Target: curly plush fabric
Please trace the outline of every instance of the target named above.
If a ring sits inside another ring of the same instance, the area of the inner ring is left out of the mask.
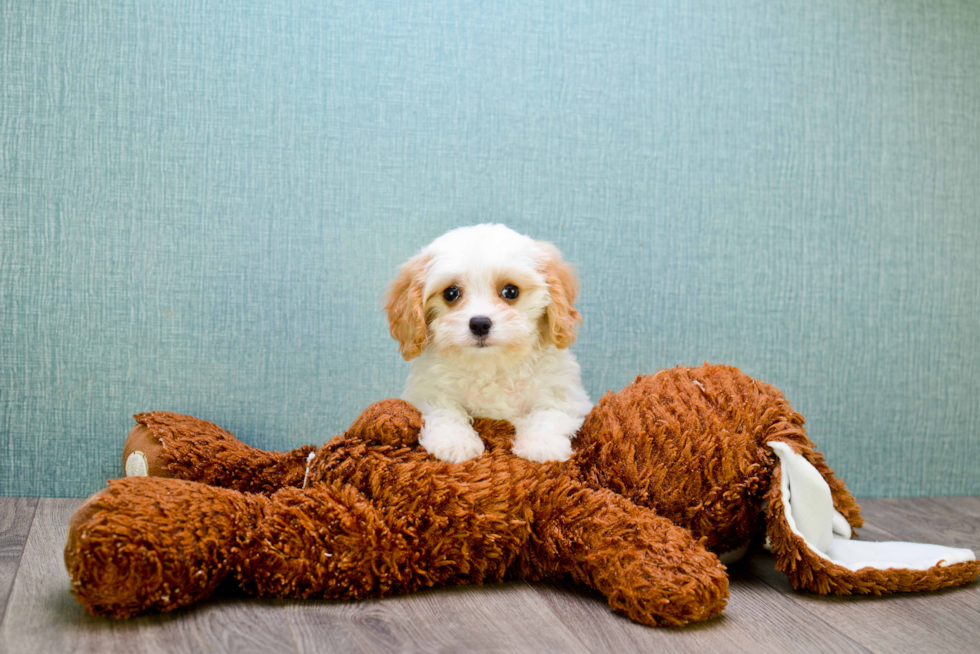
[[[417,445],[422,415],[400,399],[370,405],[346,432],[317,449],[306,447],[287,453],[260,452],[239,442],[229,432],[195,418],[160,412],[141,414],[125,451],[149,451],[149,470],[160,476],[116,480],[81,507],[71,521],[65,559],[76,598],[91,613],[122,618],[185,606],[207,596],[228,575],[245,590],[260,595],[354,599],[406,593],[430,586],[566,576],[603,592],[612,608],[648,625],[680,625],[718,615],[725,606],[729,587],[725,570],[714,553],[740,549],[767,530],[779,563],[794,584],[819,592],[879,592],[928,589],[965,583],[980,574],[977,561],[926,571],[879,571],[848,576],[815,554],[787,528],[779,499],[780,463],[768,443],[785,442],[817,469],[830,490],[834,507],[853,528],[862,524],[858,506],[804,434],[802,417],[793,411],[780,392],[727,366],[679,368],[640,378],[624,390],[601,398],[581,429],[570,462],[539,464],[510,454],[513,429],[509,423],[479,419],[473,424],[488,446],[483,456],[457,465],[435,460]]]
[[[620,392],[603,397],[583,425],[576,442],[577,460],[591,486],[610,488],[639,505],[649,507],[705,540],[708,548],[723,553],[744,546],[758,532],[762,522],[762,510],[777,457],[765,444],[776,440],[791,443],[819,469],[832,489],[835,506],[855,528],[863,524],[857,504],[805,435],[802,416],[794,412],[780,391],[724,365],[669,369],[653,376],[642,376]]]

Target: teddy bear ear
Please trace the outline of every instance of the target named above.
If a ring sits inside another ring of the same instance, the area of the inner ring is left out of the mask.
[[[581,314],[573,307],[580,287],[572,267],[562,259],[561,254],[555,246],[546,242],[537,242],[541,253],[540,268],[545,277],[550,297],[550,301],[546,310],[546,323],[543,330],[545,339],[560,349],[568,348],[575,340],[577,327],[581,320]]]
[[[418,356],[424,348],[427,335],[427,326],[424,313],[424,283],[427,269],[430,259],[429,255],[420,255],[411,259],[402,266],[398,274],[389,287],[384,308],[387,315],[391,336],[399,342],[400,351],[405,360],[410,360]]]
[[[860,594],[933,590],[968,583],[980,576],[980,563],[972,550],[920,543],[851,540],[852,530],[847,518],[835,509],[833,491],[816,467],[788,443],[771,440],[768,444],[778,457],[779,465],[774,471],[767,512],[767,535],[779,569],[784,570],[793,586],[817,593]]]

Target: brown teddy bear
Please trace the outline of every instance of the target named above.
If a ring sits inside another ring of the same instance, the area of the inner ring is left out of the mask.
[[[648,625],[679,625],[712,617],[723,610],[729,590],[723,560],[736,557],[764,533],[778,565],[795,586],[819,593],[875,593],[936,589],[970,582],[980,574],[980,564],[970,551],[928,545],[851,541],[851,528],[862,525],[858,506],[804,434],[803,421],[779,391],[730,367],[704,365],[641,377],[619,393],[607,393],[591,412],[575,440],[575,454],[567,463],[533,463],[509,453],[514,429],[506,422],[477,419],[474,426],[488,447],[481,457],[458,464],[436,461],[416,444],[422,417],[414,407],[397,399],[372,404],[341,437],[283,454],[249,448],[215,425],[185,416],[157,412],[138,415],[123,455],[129,478],[115,480],[81,506],[70,522],[65,558],[75,597],[91,613],[121,618],[182,607],[207,596],[229,575],[247,592],[281,597],[354,599],[404,593],[431,586],[568,576],[605,594],[612,608]]]

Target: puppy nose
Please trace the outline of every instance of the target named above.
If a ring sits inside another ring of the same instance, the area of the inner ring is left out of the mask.
[[[469,322],[469,329],[476,337],[484,337],[489,333],[492,326],[492,322],[491,319],[485,316],[473,316]]]

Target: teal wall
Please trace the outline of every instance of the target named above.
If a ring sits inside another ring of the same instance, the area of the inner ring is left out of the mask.
[[[593,398],[643,373],[678,364],[729,362],[784,389],[832,465],[859,495],[978,494],[980,485],[980,3],[927,0],[725,0],[690,2],[521,0],[498,2],[252,2],[2,2],[0,14],[0,494],[88,495],[120,472],[120,448],[134,412],[161,408],[211,418],[260,448],[285,449],[340,433],[368,402],[399,393],[407,371],[387,333],[378,298],[400,262],[438,234],[457,225],[496,220],[558,244],[581,271],[584,323],[576,351]]]

